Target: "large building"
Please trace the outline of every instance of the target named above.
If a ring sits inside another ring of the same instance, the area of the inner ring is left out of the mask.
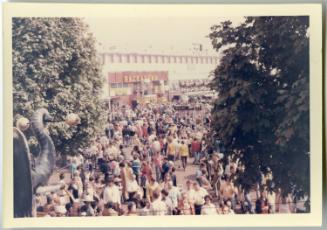
[[[163,102],[167,101],[169,97],[168,76],[168,71],[124,71],[122,72],[108,72],[108,89],[112,104],[127,104],[131,105],[142,104],[149,102]]]
[[[160,100],[164,101],[172,97],[173,90],[172,88],[176,81],[183,80],[208,79],[209,75],[215,68],[219,61],[218,57],[201,55],[170,55],[127,53],[100,53],[100,60],[103,66],[103,73],[107,81],[105,89],[105,98],[110,99],[113,104],[126,104],[141,103],[149,101],[156,101]]]

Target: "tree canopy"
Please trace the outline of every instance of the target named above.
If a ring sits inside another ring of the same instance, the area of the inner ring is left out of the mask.
[[[284,193],[292,192],[297,195],[310,194],[310,181],[309,166],[310,162],[309,145],[309,36],[308,32],[309,24],[309,18],[305,16],[298,16],[294,17],[246,17],[244,22],[239,25],[233,25],[230,21],[226,21],[212,27],[210,36],[213,46],[221,55],[221,60],[214,72],[214,78],[211,84],[212,88],[219,92],[219,98],[214,102],[212,125],[216,137],[222,139],[228,149],[235,149],[242,150],[243,154],[242,161],[245,165],[246,171],[238,177],[249,186],[257,181],[260,173],[269,167],[273,172],[275,186],[281,188]]]
[[[57,151],[63,154],[75,154],[78,148],[86,146],[89,142],[101,130],[104,113],[100,98],[102,83],[100,67],[96,56],[95,41],[92,35],[88,31],[87,25],[80,18],[13,18],[12,24],[13,86],[13,113],[15,117],[23,116],[29,118],[36,109],[42,107],[47,108],[57,122],[49,124],[49,130],[55,144]],[[77,113],[81,120],[81,124],[75,127],[69,127],[63,122],[69,113]],[[36,147],[36,140],[32,138],[31,129],[26,133],[32,150]]]

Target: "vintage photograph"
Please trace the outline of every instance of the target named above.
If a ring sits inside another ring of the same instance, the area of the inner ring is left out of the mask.
[[[109,21],[104,18],[14,18],[12,22],[13,56],[13,98],[15,127],[14,138],[14,217],[53,216],[188,215],[206,215],[260,213],[268,214],[281,213],[310,213],[309,134],[309,20],[308,16],[286,17],[266,17],[211,18],[197,22],[198,26],[195,31],[191,23],[181,20],[154,19],[150,21],[126,18]],[[162,39],[168,35],[174,39]]]
[[[312,164],[310,108],[311,71],[310,58],[311,21],[309,15],[278,16],[274,15],[248,15],[245,11],[243,15],[219,15],[176,17],[172,16],[142,17],[133,14],[117,17],[95,16],[11,17],[12,61],[12,117],[13,137],[12,147],[13,199],[13,219],[77,217],[103,217],[114,218],[136,216],[196,216],[215,215],[219,216],[244,215],[310,214],[312,209]]]

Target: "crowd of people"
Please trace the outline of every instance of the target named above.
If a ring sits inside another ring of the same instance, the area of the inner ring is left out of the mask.
[[[34,216],[82,216],[179,215],[203,215],[249,213],[288,213],[305,211],[302,205],[294,204],[292,196],[282,198],[280,190],[272,190],[269,185],[273,175],[269,169],[263,175],[256,187],[246,189],[234,183],[239,171],[244,171],[245,167],[240,160],[240,152],[236,151],[232,154],[225,154],[221,147],[208,144],[210,120],[209,108],[204,105],[202,111],[176,111],[172,104],[150,104],[132,109],[127,106],[112,108],[110,119],[103,135],[94,139],[88,148],[79,150],[70,156],[67,163],[69,170],[65,169],[58,175],[58,183],[55,188],[46,192],[36,192],[34,199]],[[179,181],[178,176],[179,172],[189,176],[184,180]]]

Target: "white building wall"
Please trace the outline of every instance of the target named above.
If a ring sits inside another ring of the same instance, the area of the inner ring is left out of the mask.
[[[103,64],[103,77],[107,80],[109,72],[136,71],[168,71],[169,81],[171,84],[175,80],[208,79],[211,73],[217,66],[219,61],[218,57],[208,56],[193,56],[168,55],[146,54],[137,54],[129,53],[131,54],[113,53],[103,53],[99,55],[100,60]],[[107,94],[108,93],[105,88],[103,93]]]

